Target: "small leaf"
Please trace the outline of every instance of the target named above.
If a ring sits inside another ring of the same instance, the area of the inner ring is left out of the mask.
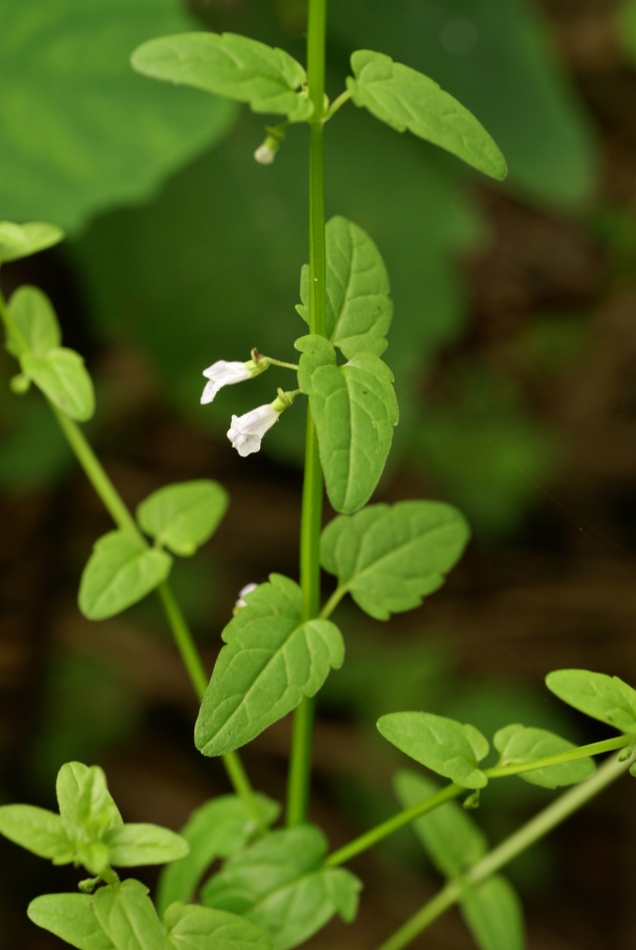
[[[159,585],[168,576],[173,559],[165,552],[146,548],[142,542],[124,530],[115,530],[101,537],[95,544],[93,552],[82,574],[79,593],[79,608],[88,619],[96,620],[111,617],[140,600]]]
[[[317,619],[303,622],[303,596],[299,585],[282,575],[272,574],[268,583],[261,585],[249,595],[248,606],[241,609],[223,631],[222,637],[226,644],[221,651],[201,707],[195,728],[195,746],[205,755],[221,755],[242,746],[297,706],[304,696],[313,696],[321,687],[331,668],[340,668],[344,658],[344,646],[339,629],[328,621]]]
[[[351,55],[351,64],[356,78],[347,78],[347,85],[357,106],[367,108],[374,116],[400,132],[408,129],[414,134],[450,152],[480,171],[501,181],[507,175],[507,166],[502,153],[490,135],[470,112],[429,77],[409,67],[395,62],[387,55],[367,50],[358,50]]]
[[[95,405],[92,381],[84,366],[84,359],[72,349],[57,347],[50,350],[43,356],[32,353],[26,353],[21,356],[20,363],[23,372],[38,386],[51,402],[70,418],[76,421],[86,421],[92,417]]]
[[[411,827],[421,842],[432,863],[445,877],[454,878],[461,874],[487,852],[488,847],[485,835],[461,805],[454,801],[448,801],[412,822]],[[427,778],[410,771],[399,771],[394,778],[394,785],[399,801],[404,808],[408,808],[433,795],[439,790],[439,786]]]
[[[105,773],[98,765],[90,767],[80,762],[70,762],[63,765],[58,773],[56,783],[56,793],[61,817],[69,827],[84,833],[81,837],[100,837],[104,831],[123,827],[123,819],[108,789]]]
[[[132,867],[144,865],[161,864],[174,861],[187,855],[189,847],[186,841],[179,835],[161,826],[145,823],[126,823],[121,827],[110,830],[104,836],[104,842],[109,848],[109,863],[115,867],[121,866]]]
[[[398,421],[398,409],[392,384],[393,376],[387,365],[377,357],[367,353],[361,353],[343,366],[337,367],[335,349],[325,338],[310,334],[296,341],[295,346],[301,353],[298,376],[300,388],[308,395],[318,438],[320,457],[330,502],[337,511],[350,514],[366,503],[380,479],[392,441],[394,427]]]
[[[525,947],[523,913],[521,903],[516,892],[507,879],[495,874],[479,885],[473,885],[464,880],[460,881],[461,893],[460,905],[463,917],[480,950],[521,950]]]
[[[94,913],[103,930],[111,940],[117,950],[160,950],[166,946],[164,930],[148,894],[148,888],[135,879],[126,879],[120,884],[101,888],[89,899]]]
[[[486,787],[487,778],[477,765],[488,754],[489,744],[485,737],[471,724],[464,725],[454,720],[424,712],[399,712],[383,716],[378,720],[377,728],[384,737],[403,752],[433,771],[446,777],[462,787],[476,789]]]
[[[10,339],[6,347],[15,356],[20,356],[24,350],[42,356],[46,355],[50,350],[59,347],[61,342],[61,330],[53,307],[48,297],[37,287],[25,285],[17,289],[10,298],[8,305],[8,311],[13,325],[18,332],[19,338],[14,341]]]
[[[163,37],[148,41],[134,51],[131,61],[134,69],[148,76],[190,86],[232,99],[248,103],[254,112],[284,114],[293,122],[307,119],[314,109],[307,96],[296,91],[306,80],[305,70],[298,62],[285,52],[244,36],[230,33],[221,34],[196,32]]]
[[[15,843],[41,857],[50,859],[57,864],[64,864],[73,861],[73,847],[68,837],[62,820],[60,816],[48,810],[28,805],[0,805],[0,833]]]
[[[527,728],[520,724],[513,724],[499,730],[494,736],[493,743],[501,755],[499,765],[523,764],[545,756],[550,756],[569,751],[576,748],[574,744],[546,730],[535,728]],[[550,788],[578,783],[591,775],[595,770],[595,762],[589,757],[582,758],[526,772],[520,773],[518,777],[532,784]]]
[[[102,929],[91,907],[91,899],[88,895],[73,893],[49,894],[35,898],[28,906],[27,913],[30,920],[38,926],[48,931],[79,950],[112,950],[115,946]]]
[[[344,869],[321,867],[321,861],[327,850],[327,843],[322,833],[315,826],[305,825],[294,828],[272,832],[247,849],[230,858],[221,871],[207,882],[202,891],[202,900],[205,905],[241,914],[268,932],[272,937],[277,950],[288,950],[299,945],[317,931],[338,911],[350,922],[356,915],[357,895],[361,885],[356,877]]]
[[[168,865],[162,873],[160,878],[156,903],[160,914],[177,901],[190,901],[195,895],[198,884],[203,874],[215,859],[228,857],[243,848],[258,829],[254,817],[241,799],[231,794],[212,799],[193,812],[181,833],[190,846],[190,851],[185,857]],[[262,795],[255,795],[254,799],[264,824],[267,828],[278,816],[281,806]]]
[[[214,533],[228,506],[228,494],[220,484],[211,480],[204,479],[166,486],[154,492],[137,507],[137,520],[144,531],[175,554],[182,556],[190,556]]]
[[[576,709],[625,733],[636,733],[636,691],[617,677],[578,669],[567,669],[550,672],[546,677],[546,685],[556,696]]]
[[[340,586],[345,587],[359,606],[374,618],[386,620],[393,613],[408,610],[420,605],[423,597],[438,589],[444,582],[444,576],[459,559],[469,538],[469,529],[464,517],[454,508],[441,502],[419,501],[406,501],[391,506],[382,504],[369,506],[350,517],[341,516],[332,520],[323,531],[321,542],[321,562],[326,571],[336,575]]]
[[[11,261],[31,255],[48,248],[60,242],[64,237],[63,231],[55,225],[42,222],[31,222],[19,225],[12,222],[0,221],[0,263]]]
[[[172,904],[165,914],[165,922],[168,930],[167,943],[170,950],[215,950],[274,950],[274,945],[270,937],[253,923],[239,916],[215,909],[193,905],[186,905],[180,902]]]
[[[379,356],[387,347],[386,335],[392,318],[393,310],[387,271],[376,245],[360,227],[343,217],[337,215],[326,224],[327,277],[326,281],[327,299],[326,320],[327,338],[349,359],[363,352]],[[309,325],[309,267],[305,264],[301,273],[301,305],[296,309]]]

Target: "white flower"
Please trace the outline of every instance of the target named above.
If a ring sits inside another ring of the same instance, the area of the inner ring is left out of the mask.
[[[204,389],[201,399],[201,404],[211,403],[219,390],[224,386],[233,384],[250,379],[253,373],[248,364],[241,362],[230,362],[223,360],[219,360],[203,371],[203,375],[209,380]]]
[[[270,404],[264,404],[241,416],[232,415],[232,425],[227,434],[233,446],[242,458],[260,450],[262,437],[278,420],[281,413]]]
[[[261,164],[266,165],[273,163],[276,156],[276,150],[272,149],[266,142],[260,146],[254,153],[254,157],[257,162]]]
[[[239,597],[236,602],[234,610],[236,610],[248,606],[244,598],[248,594],[257,589],[258,585],[255,583],[249,583],[242,588],[239,593]]]

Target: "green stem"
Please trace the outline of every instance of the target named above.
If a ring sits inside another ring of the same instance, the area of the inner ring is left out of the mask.
[[[314,107],[310,125],[309,211],[310,333],[326,336],[326,262],[323,125],[326,25],[326,0],[309,0],[307,44],[308,79],[309,95]],[[300,577],[304,606],[304,619],[308,620],[318,615],[320,596],[320,536],[322,520],[323,481],[314,422],[308,409],[306,436],[305,461],[300,538]],[[294,714],[294,720],[287,794],[287,825],[291,827],[306,821],[311,769],[314,699],[304,698]]]
[[[572,749],[565,752],[539,758],[529,762],[494,767],[484,770],[484,774],[489,778],[497,778],[509,776],[561,764],[581,758],[613,751],[633,745],[636,740],[636,735],[621,735],[613,739],[601,741]]]
[[[593,797],[627,771],[635,761],[633,756],[622,763],[617,756],[605,762],[591,778],[571,789],[537,815],[473,866],[465,875],[465,879],[472,884],[481,883],[537,841],[545,836]],[[439,893],[380,946],[377,950],[402,950],[409,944],[446,910],[461,898],[461,890],[458,882],[450,881]]]
[[[336,607],[347,592],[348,588],[344,585],[337,588],[330,597],[322,609],[319,615],[321,619],[327,619],[332,614]]]
[[[267,356],[262,356],[260,359],[265,360],[272,365],[297,371],[299,367],[298,368],[298,364],[295,364],[283,361],[278,360]]]
[[[352,94],[349,90],[346,90],[338,96],[331,104],[325,117],[325,121],[327,121],[351,98]]]

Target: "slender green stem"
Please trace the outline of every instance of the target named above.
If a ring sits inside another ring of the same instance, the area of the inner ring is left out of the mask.
[[[615,756],[605,762],[591,778],[569,790],[532,819],[473,866],[464,876],[467,881],[474,884],[482,882],[556,827],[587,802],[628,770],[634,762],[634,756],[622,762]],[[377,950],[403,950],[439,916],[460,899],[461,891],[459,884],[452,880],[437,895],[393,934]]]
[[[636,735],[622,735],[611,739],[575,748],[565,752],[539,758],[529,762],[494,767],[484,770],[484,774],[489,778],[497,778],[514,775],[569,762],[581,758],[613,751],[633,745],[636,741]]]
[[[347,587],[343,585],[337,588],[332,594],[323,607],[319,615],[321,619],[327,619],[333,612],[347,592]]]
[[[346,90],[338,96],[331,104],[325,117],[325,121],[327,121],[351,98],[352,94],[349,90]]]
[[[261,359],[266,361],[272,365],[297,371],[299,367],[298,368],[298,364],[289,363],[289,362],[282,361],[266,356],[262,356]]]
[[[309,96],[314,106],[314,112],[310,121],[309,214],[310,332],[324,336],[326,332],[326,261],[323,128],[326,22],[326,0],[309,0],[307,50]],[[314,423],[308,409],[300,540],[300,578],[304,604],[304,620],[310,619],[318,615],[320,596],[320,535],[322,519],[323,482]],[[311,770],[313,722],[314,718],[313,699],[305,698],[295,712],[287,793],[287,826],[292,827],[306,820]]]

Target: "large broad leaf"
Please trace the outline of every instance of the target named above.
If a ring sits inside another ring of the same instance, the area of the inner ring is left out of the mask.
[[[516,892],[507,879],[499,875],[494,875],[476,886],[462,880],[460,904],[462,915],[480,950],[522,950],[525,946],[523,914],[521,903]]]
[[[105,773],[98,765],[90,767],[80,762],[70,762],[64,764],[58,772],[56,783],[56,792],[60,814],[68,826],[81,833],[82,837],[100,836],[105,831],[123,827],[123,819],[108,789]]]
[[[142,865],[162,864],[182,858],[188,853],[189,847],[186,841],[179,835],[163,827],[146,823],[129,823],[106,832],[103,839],[109,850],[109,864],[116,867],[134,867]]]
[[[49,859],[58,864],[69,863],[73,858],[73,846],[69,839],[63,822],[60,816],[48,810],[28,805],[0,805],[0,833],[15,843],[41,857]]]
[[[274,950],[274,945],[270,937],[252,922],[233,914],[219,910],[205,907],[175,903],[166,911],[165,920],[167,928],[167,944],[170,950],[213,950]]]
[[[117,530],[108,533],[98,540],[82,575],[79,593],[79,607],[86,617],[93,620],[104,619],[114,615],[140,600],[167,578],[172,562],[171,557],[163,551],[148,549],[142,542],[124,530]]]
[[[7,347],[15,356],[19,356],[21,352],[26,351],[43,357],[52,349],[59,347],[61,343],[61,332],[57,318],[50,300],[38,287],[23,285],[14,292],[8,303],[8,310],[12,325],[18,333],[15,340],[9,339]]]
[[[414,134],[443,148],[484,173],[501,181],[507,174],[506,162],[500,150],[490,135],[470,112],[429,77],[407,66],[395,62],[387,55],[367,50],[359,50],[351,55],[351,63],[356,79],[348,78],[346,83],[356,105],[367,108],[372,114],[398,131],[410,130]]]
[[[157,915],[153,904],[148,895],[148,888],[135,879],[127,879],[117,885],[100,888],[91,899],[91,905],[98,922],[117,950],[162,950],[165,946],[164,929]]]
[[[38,926],[48,931],[79,950],[114,950],[115,945],[102,929],[91,907],[92,898],[87,895],[75,893],[65,893],[61,894],[48,894],[36,898],[28,905],[27,914],[30,920]]]
[[[305,92],[302,96],[297,91],[307,79],[304,68],[286,52],[241,35],[226,33],[222,35],[198,32],[161,37],[142,44],[132,55],[132,65],[138,71],[146,75],[174,83],[187,85],[249,104],[253,111],[260,113],[276,113],[286,115],[292,121],[300,121],[308,118],[314,109]]]
[[[454,878],[461,874],[484,855],[488,848],[486,837],[464,808],[455,801],[448,801],[417,819],[411,825],[431,861],[440,872],[447,877]],[[427,778],[414,772],[400,771],[395,775],[394,784],[398,798],[404,808],[409,808],[439,791],[439,786]]]
[[[340,516],[331,521],[323,531],[321,541],[321,563],[326,570],[337,576],[339,585],[347,590],[362,609],[377,619],[388,619],[391,613],[411,609],[422,603],[422,597],[439,588],[444,583],[444,576],[458,560],[469,538],[469,528],[461,514],[451,506],[438,502],[415,501],[397,503],[391,506],[382,504],[370,506],[350,517]]]
[[[201,892],[204,905],[242,914],[272,935],[276,950],[288,950],[299,945],[317,931],[337,912],[349,923],[355,918],[361,884],[356,877],[344,869],[320,867],[328,845],[323,834],[314,826],[305,825],[294,828],[270,833],[249,848],[230,858],[219,873],[210,879]]]
[[[450,779],[462,787],[474,789],[485,787],[488,781],[486,776],[478,767],[478,763],[488,754],[489,744],[485,737],[473,726],[444,717],[422,712],[397,712],[380,717],[376,727],[385,738],[403,752],[433,771]]]
[[[520,724],[512,724],[501,729],[494,735],[493,744],[501,755],[499,765],[503,766],[524,763],[546,756],[556,755],[577,748],[574,744],[546,730],[537,728],[527,728]],[[582,758],[518,774],[520,778],[532,784],[550,788],[578,783],[591,775],[595,769],[594,760],[588,756]]]
[[[63,231],[55,225],[42,222],[31,222],[21,225],[8,221],[0,221],[0,264],[6,262],[26,257],[59,243],[64,237]]]
[[[584,713],[626,733],[636,733],[636,691],[618,677],[579,669],[564,669],[549,673],[546,677],[546,686],[560,699]]]
[[[50,350],[44,356],[26,352],[20,360],[22,370],[43,392],[51,402],[70,418],[77,421],[86,421],[92,417],[95,405],[92,381],[84,366],[84,359],[72,349],[57,347]]]
[[[4,89],[0,106],[0,153],[2,157],[2,177],[0,181],[0,216],[20,221],[40,215],[71,230],[80,227],[92,213],[118,202],[138,201],[152,193],[163,178],[225,133],[236,111],[230,103],[142,80],[129,68],[130,51],[155,31],[175,32],[192,24],[178,0],[71,0],[31,0],[27,3],[3,2],[0,37],[0,86]]]
[[[295,346],[301,353],[298,376],[300,388],[309,396],[311,410],[317,432],[321,464],[324,472],[327,492],[332,505],[338,512],[351,513],[363,506],[372,494],[382,474],[392,441],[393,429],[398,421],[398,410],[393,387],[393,374],[382,360],[370,354],[361,353],[342,366],[337,366],[335,348],[325,338],[311,334],[296,341]]]
[[[227,508],[229,500],[227,492],[219,483],[208,479],[203,479],[163,487],[154,492],[137,507],[137,518],[144,531],[175,554],[182,556],[192,555],[215,531]]]
[[[225,795],[208,801],[193,812],[181,833],[190,846],[190,851],[186,856],[169,864],[161,874],[156,901],[159,913],[163,913],[173,903],[179,901],[189,902],[194,896],[201,877],[214,860],[227,857],[241,850],[259,829],[252,813],[238,796]],[[265,826],[270,825],[280,813],[280,806],[264,796],[256,795],[254,799]]]
[[[305,696],[312,696],[319,690],[331,668],[340,668],[344,658],[344,645],[339,629],[327,620],[303,621],[303,598],[301,589],[295,582],[281,575],[272,574],[269,581],[246,596],[247,606],[241,609],[224,630],[222,636],[227,645],[221,651],[201,707],[195,728],[195,744],[204,755],[222,755],[246,743],[297,706]]]
[[[375,244],[363,229],[342,216],[331,218],[326,227],[327,276],[326,281],[327,298],[326,323],[327,338],[349,359],[364,351],[379,356],[387,347],[386,335],[392,318],[393,304],[389,296],[390,289],[388,275],[383,261]],[[301,304],[296,309],[309,325],[309,266],[304,264],[301,273]]]

